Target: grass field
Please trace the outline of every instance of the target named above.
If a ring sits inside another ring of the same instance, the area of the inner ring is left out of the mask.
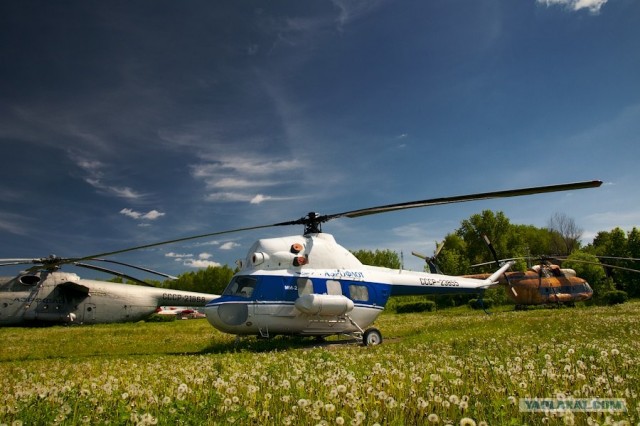
[[[246,338],[236,344],[234,337],[217,332],[205,320],[28,329],[0,328],[0,424],[178,424],[189,425],[214,424],[455,424],[638,424],[640,407],[640,303],[634,302],[611,307],[586,307],[499,312],[490,315],[461,308],[422,314],[383,314],[375,323],[386,339],[381,346],[365,347],[354,344],[317,345],[309,339],[278,338],[268,341]],[[520,412],[520,398],[624,398],[628,412]]]

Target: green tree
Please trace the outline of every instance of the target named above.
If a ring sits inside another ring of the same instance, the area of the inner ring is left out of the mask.
[[[226,287],[235,272],[227,265],[222,265],[188,272],[180,275],[177,280],[166,281],[168,288],[214,294],[221,294]]]
[[[401,265],[401,261],[397,253],[391,250],[386,249],[384,250],[380,250],[376,249],[375,251],[363,250],[352,251],[352,254],[365,265],[385,267],[395,269],[400,269]]]
[[[604,293],[615,289],[611,280],[607,279],[605,272],[597,257],[584,251],[574,251],[561,266],[564,268],[570,268],[575,270],[577,276],[586,280],[590,285],[594,291],[594,297],[601,297]]]
[[[510,223],[502,211],[495,213],[490,210],[485,210],[480,214],[473,215],[468,219],[462,221],[461,225],[456,232],[465,242],[466,246],[466,256],[472,264],[482,263],[491,256],[483,239],[483,234],[488,237],[497,253],[502,257],[502,253],[507,253]]]
[[[440,253],[437,259],[437,263],[442,272],[448,275],[463,275],[472,273],[471,268],[471,264],[465,254],[455,249],[446,251],[443,249]]]
[[[588,246],[589,252],[601,257],[604,264],[626,268],[633,269],[637,268],[638,262],[617,258],[638,258],[640,254],[640,232],[634,227],[628,234],[618,227],[610,231],[602,231],[598,233],[594,239],[592,244]],[[640,273],[621,269],[605,267],[608,275],[615,284],[617,289],[627,292],[630,297],[640,297]]]

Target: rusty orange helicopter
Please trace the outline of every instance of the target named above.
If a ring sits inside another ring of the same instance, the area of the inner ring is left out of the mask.
[[[507,272],[499,278],[498,283],[509,287],[508,294],[515,304],[517,309],[527,306],[536,305],[566,304],[571,305],[576,302],[590,300],[593,296],[593,290],[586,280],[577,276],[575,270],[568,268],[562,268],[546,259],[542,259],[539,264],[533,266],[524,271]],[[479,278],[489,274],[471,274],[464,277]]]
[[[516,305],[516,310],[525,306],[536,305],[567,304],[572,306],[576,302],[590,300],[593,296],[593,290],[586,280],[577,276],[575,270],[568,268],[562,268],[556,264],[551,263],[551,260],[560,260],[552,257],[539,257],[539,263],[530,267],[525,271],[506,272],[499,278],[498,283],[509,287],[508,295]],[[495,261],[489,263],[503,264],[507,259],[498,259],[496,251],[487,235],[482,236]],[[486,274],[474,274],[468,276],[478,277]]]
[[[536,259],[538,263],[523,271],[506,272],[499,277],[497,281],[499,285],[503,285],[509,288],[507,294],[514,303],[517,309],[521,309],[527,306],[540,305],[573,305],[577,302],[586,301],[593,297],[593,290],[586,280],[577,276],[576,270],[569,268],[562,268],[551,261],[560,262],[565,259],[559,257],[543,256]],[[495,250],[488,237],[483,235],[484,240],[494,257],[494,261],[473,265],[474,267],[492,264],[502,265],[506,262],[521,259],[534,259],[521,257],[506,259],[499,259]],[[414,252],[412,254],[425,260],[431,273],[441,273],[436,263],[437,257],[444,244],[437,245],[434,257],[427,257],[418,253]],[[491,274],[485,273],[462,275],[466,278],[485,279]],[[640,272],[633,269],[619,267],[596,262],[599,266],[623,269],[635,272]],[[595,263],[581,260],[572,259],[573,262],[588,263]]]
[[[590,300],[593,296],[593,290],[586,280],[577,276],[576,270],[569,268],[563,268],[551,262],[561,262],[570,259],[560,256],[541,256],[536,259],[538,263],[530,267],[525,271],[506,272],[498,279],[498,283],[509,287],[508,294],[518,309],[533,305],[567,305],[572,306],[577,302]],[[485,264],[495,263],[499,265],[509,261],[521,259],[533,260],[532,257],[504,259],[499,259],[491,242],[486,235],[481,235],[492,254],[494,261]],[[605,268],[620,269],[633,272],[640,272],[635,269],[578,259],[571,259],[571,262],[594,264]],[[465,275],[465,277],[479,278],[487,274],[476,274],[474,275]]]

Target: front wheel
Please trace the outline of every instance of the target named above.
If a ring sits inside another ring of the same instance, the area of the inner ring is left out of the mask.
[[[370,328],[365,331],[363,335],[363,346],[369,346],[378,345],[382,343],[382,336],[379,330],[374,328]]]

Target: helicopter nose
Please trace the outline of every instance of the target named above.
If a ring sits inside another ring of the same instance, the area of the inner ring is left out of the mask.
[[[222,331],[232,331],[234,327],[244,324],[248,318],[248,305],[245,303],[230,302],[224,303],[217,303],[213,302],[205,307],[205,312],[207,319],[212,326]]]

